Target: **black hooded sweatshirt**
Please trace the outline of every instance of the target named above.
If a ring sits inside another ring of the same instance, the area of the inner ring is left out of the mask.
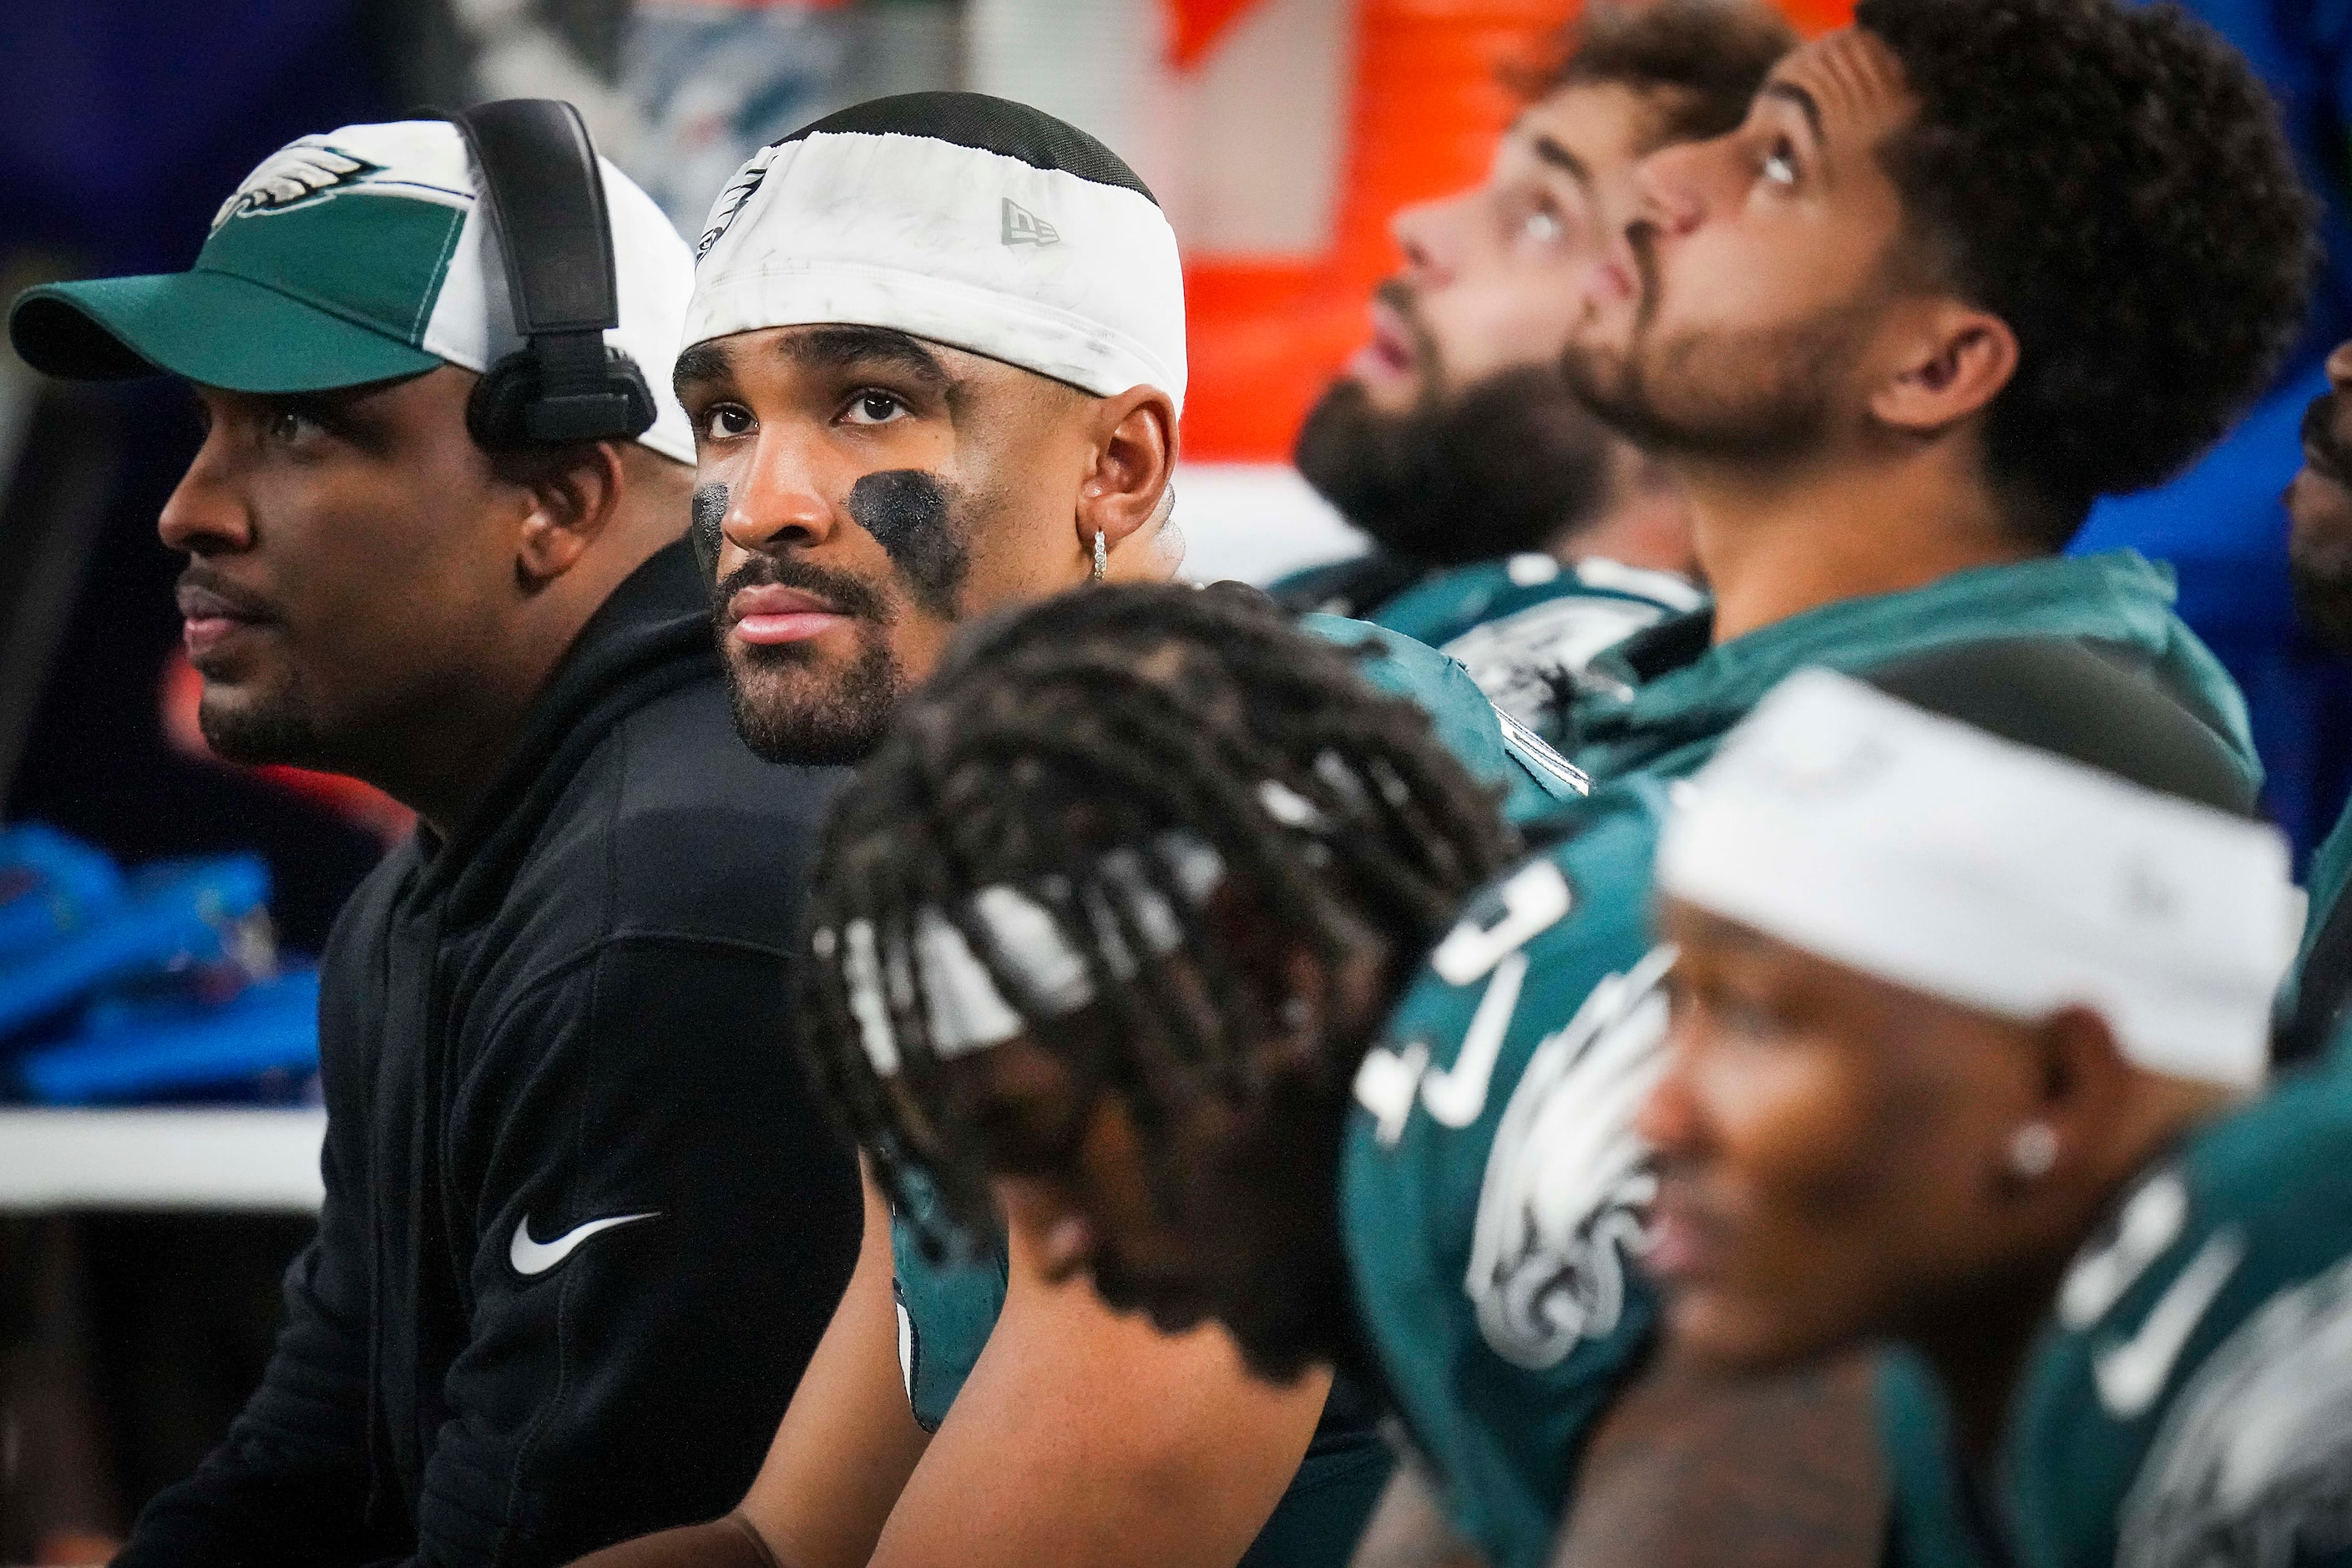
[[[324,960],[320,1038],[328,1120],[320,1232],[287,1275],[288,1321],[262,1384],[218,1450],[145,1510],[118,1563],[127,1568],[362,1564],[551,1565],[632,1535],[721,1514],[740,1500],[851,1272],[862,1216],[855,1159],[817,1105],[793,1049],[789,962],[821,815],[842,773],[765,764],[736,738],[693,557],[682,542],[654,555],[593,616],[538,700],[499,780],[446,844],[422,830],[365,880],[338,920]]]

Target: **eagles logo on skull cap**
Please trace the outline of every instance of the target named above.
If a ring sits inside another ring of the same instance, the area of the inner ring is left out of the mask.
[[[1174,234],[1145,184],[1103,143],[1035,108],[976,93],[924,92],[875,100],[818,121],[754,154],[722,192],[705,227],[683,341],[688,343],[772,327],[832,323],[889,328],[1011,363],[1103,396],[1150,384],[1182,406],[1186,379],[1182,280]]]
[[[354,126],[297,140],[265,161],[221,204],[196,263],[188,272],[39,285],[17,298],[8,320],[13,346],[34,369],[66,379],[115,379],[166,372],[205,385],[259,395],[327,391],[418,374],[447,363],[479,373],[520,345],[495,235],[477,200],[476,176],[460,133],[446,121],[416,121]],[[688,249],[649,197],[608,162],[602,166],[614,248],[621,323],[606,340],[636,359],[655,394],[658,417],[639,441],[679,461],[693,461],[691,429],[667,385],[692,274]]]

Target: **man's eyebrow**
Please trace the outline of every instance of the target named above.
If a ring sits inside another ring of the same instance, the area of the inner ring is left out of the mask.
[[[674,364],[673,385],[680,389],[689,384],[725,380],[732,374],[732,368],[729,354],[715,342],[703,342],[690,345],[679,353]]]
[[[1827,145],[1819,102],[1807,89],[1790,81],[1776,79],[1766,84],[1761,90],[1762,96],[1780,99],[1795,103],[1807,121],[1812,136],[1817,144]]]
[[[1563,144],[1548,134],[1537,134],[1530,138],[1530,147],[1536,158],[1541,163],[1562,171],[1580,185],[1590,188],[1593,178],[1589,165]]]
[[[921,380],[935,389],[945,391],[955,380],[935,353],[912,335],[893,329],[852,325],[826,325],[791,334],[778,343],[778,353],[805,370],[840,370],[856,366],[887,365]]]

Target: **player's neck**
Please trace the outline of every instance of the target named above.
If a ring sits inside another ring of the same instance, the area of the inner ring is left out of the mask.
[[[2068,1263],[2061,1257],[2032,1263],[1996,1280],[1909,1327],[1903,1337],[1923,1354],[1939,1380],[1949,1415],[1955,1448],[1971,1470],[1983,1474],[1998,1449],[2015,1388]]]
[[[1689,506],[1679,483],[1658,464],[1621,442],[1612,455],[1608,479],[1610,503],[1600,514],[1555,537],[1548,552],[1570,566],[1587,560],[1604,560],[1633,568],[1668,573],[1691,579],[1697,575]]]
[[[1683,467],[1698,559],[1717,600],[1715,639],[1722,643],[1797,615],[1843,600],[1915,590],[1962,570],[2026,560],[2039,552],[2020,539],[1990,488],[1948,447],[1899,458],[1765,469],[1734,465]]]
[[[2130,1096],[2099,1119],[2101,1137],[2076,1155],[2077,1173],[2040,1196],[2032,1224],[2035,1240],[2022,1247],[2017,1262],[1967,1295],[1905,1329],[1902,1337],[1915,1344],[1936,1368],[1947,1394],[1958,1449],[1979,1472],[1993,1461],[2027,1358],[2059,1295],[2064,1279],[2086,1242],[2109,1221],[2121,1197],[2201,1124],[2231,1110],[2239,1098],[2227,1089],[2148,1072],[2134,1072]]]

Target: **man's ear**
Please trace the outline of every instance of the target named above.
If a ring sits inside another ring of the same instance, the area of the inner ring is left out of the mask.
[[[1075,519],[1080,550],[1090,552],[1098,531],[1113,552],[1155,519],[1171,479],[1177,452],[1178,425],[1172,401],[1164,391],[1139,385],[1117,395],[1097,400],[1093,442],[1094,458],[1078,491]]]
[[[572,462],[551,462],[526,484],[531,509],[523,520],[517,542],[517,573],[526,588],[534,589],[554,580],[572,569],[616,513],[623,491],[623,460],[614,442],[600,442]]]
[[[2105,1019],[2087,1007],[2067,1007],[2031,1029],[2029,1047],[2037,1079],[2032,1121],[2049,1129],[2052,1158],[2047,1176],[2051,1185],[2066,1186],[2070,1174],[2104,1173],[2107,1164],[2105,1141],[2134,1123],[2129,1112],[2136,1071]]]
[[[1986,408],[2016,375],[2021,352],[2016,336],[2006,321],[1990,312],[1948,298],[1925,301],[1901,313],[1889,339],[1889,362],[1870,399],[1870,413],[1878,423],[1896,432],[1926,438],[1938,435]]]

